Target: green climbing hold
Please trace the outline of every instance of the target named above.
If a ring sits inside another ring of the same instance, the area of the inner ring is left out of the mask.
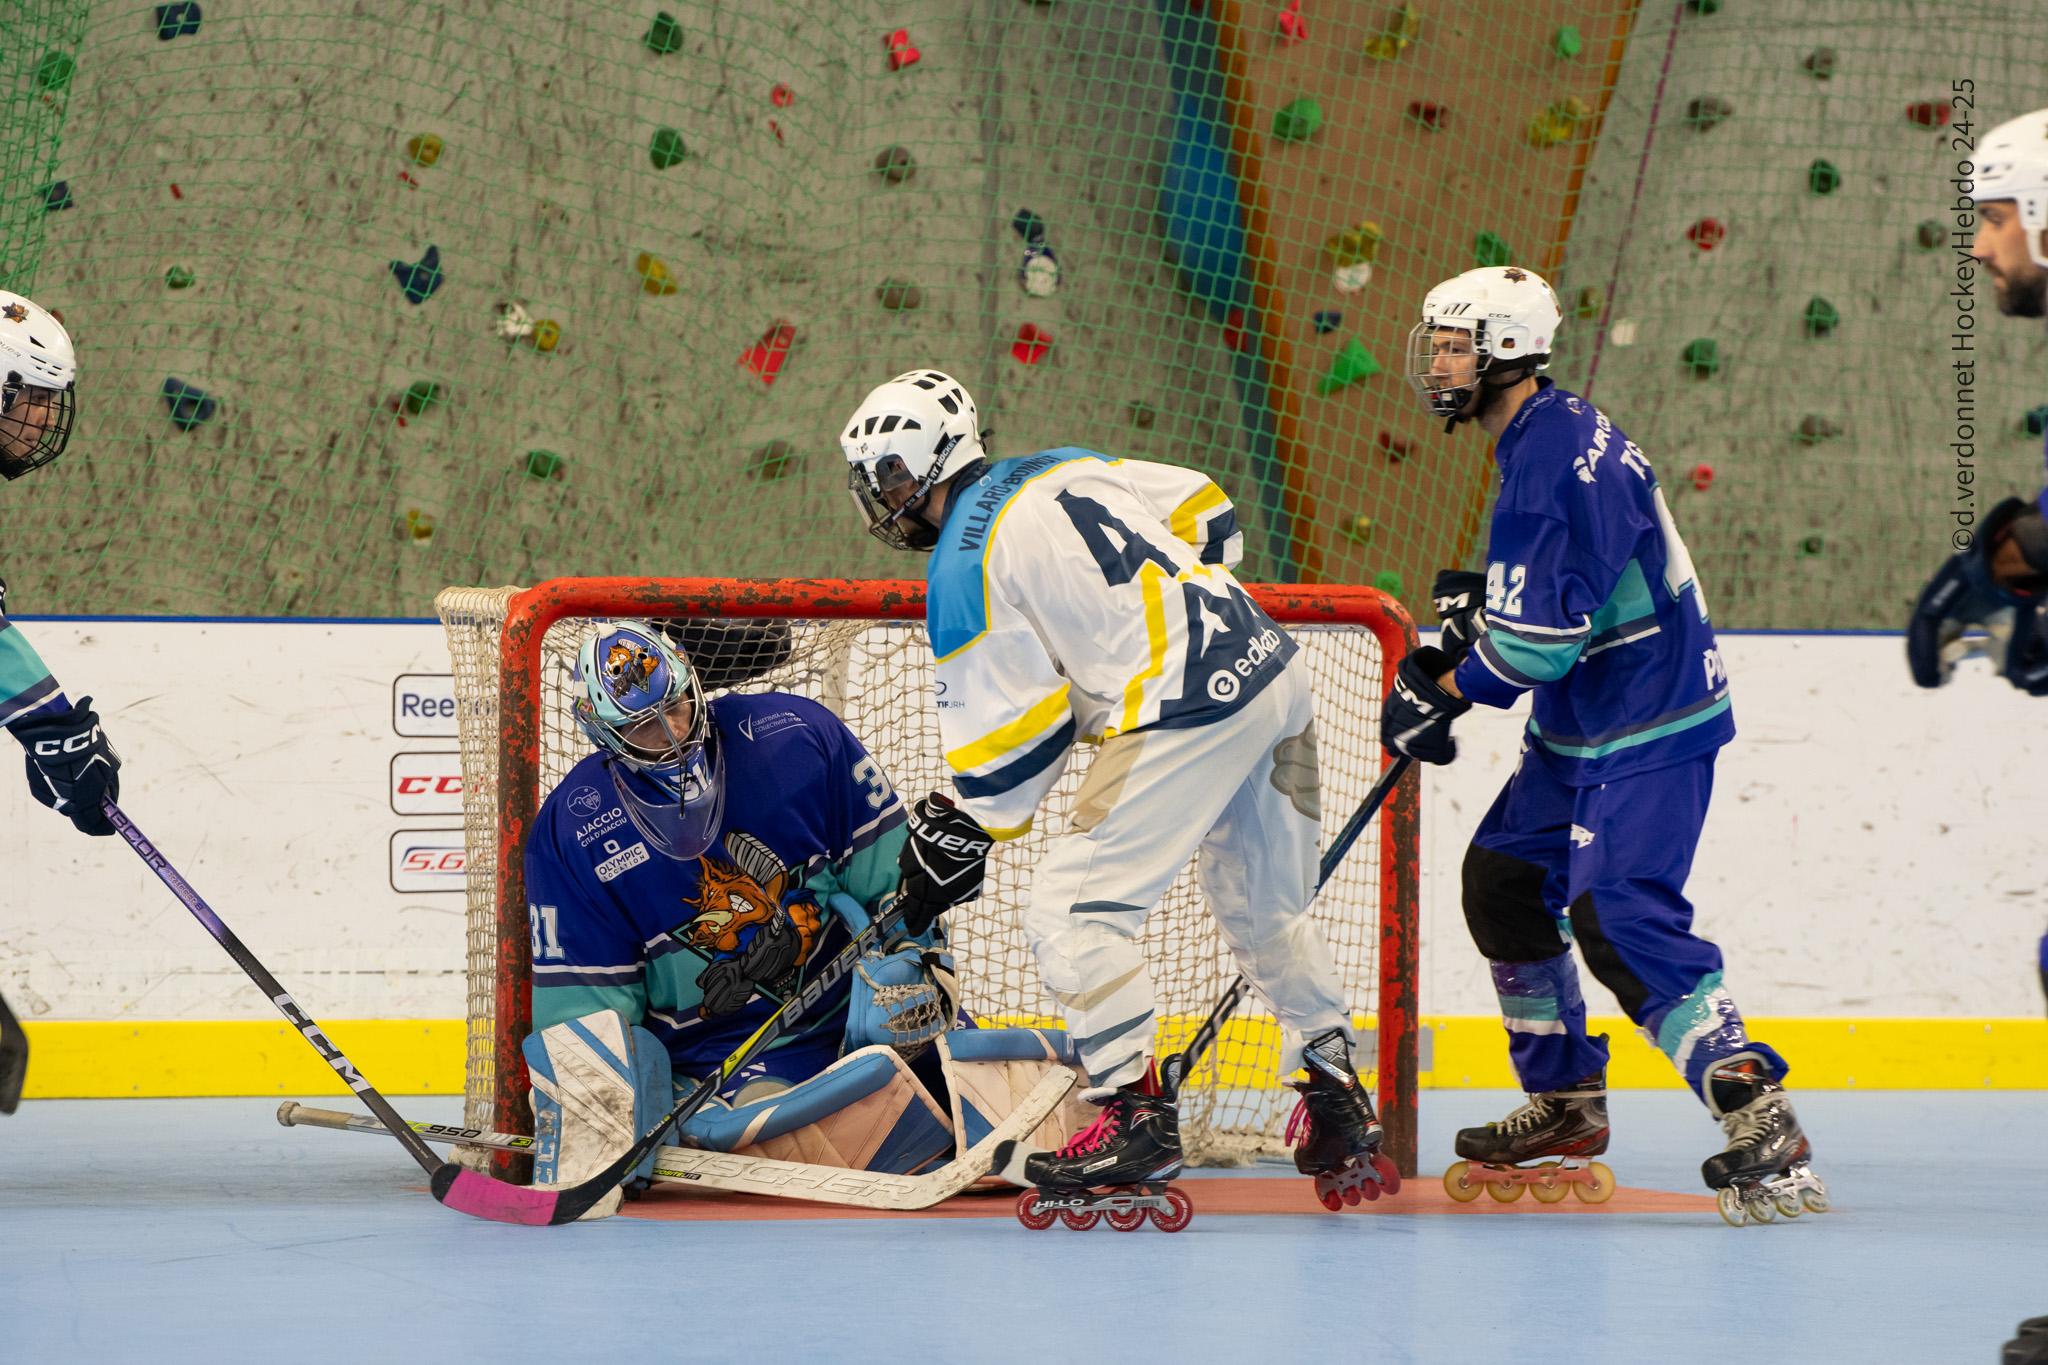
[[[49,91],[59,91],[65,88],[71,80],[76,70],[75,60],[66,53],[52,52],[45,55],[36,65],[35,78],[41,87]]]
[[[643,39],[644,46],[657,55],[665,55],[679,49],[682,44],[682,29],[675,17],[666,11],[658,11]]]
[[[2038,437],[2048,433],[2048,405],[2042,405],[2029,410],[2022,419],[2022,427],[2029,436]]]
[[[1570,59],[1579,55],[1583,45],[1581,35],[1576,27],[1565,24],[1554,31],[1551,41],[1551,48],[1558,57]]]
[[[1842,184],[1842,176],[1839,170],[1830,162],[1825,159],[1816,159],[1809,168],[1808,175],[1809,188],[1815,195],[1829,195]]]
[[[1605,305],[1605,291],[1596,286],[1587,286],[1580,289],[1577,293],[1574,305],[1574,316],[1581,320],[1592,320],[1598,318]]]
[[[1293,100],[1276,112],[1273,124],[1273,135],[1282,141],[1293,142],[1306,141],[1323,123],[1323,114],[1315,98],[1305,96]]]
[[[1944,225],[1939,221],[1934,219],[1923,220],[1917,225],[1915,235],[1916,245],[1922,250],[1932,251],[1941,247],[1945,234]]]
[[[1354,337],[1333,359],[1328,372],[1316,382],[1316,391],[1319,396],[1327,396],[1340,389],[1379,373],[1381,368],[1376,359],[1360,340]]]
[[[673,128],[663,127],[656,130],[651,141],[650,154],[653,165],[658,169],[667,169],[686,158],[686,149],[681,134]]]
[[[194,273],[182,266],[172,266],[166,271],[165,282],[169,289],[180,290],[190,287],[195,281]]]
[[[1398,598],[1403,594],[1404,582],[1399,572],[1382,570],[1376,574],[1372,586],[1380,592]]]
[[[1819,444],[1840,434],[1840,426],[1826,417],[1816,414],[1808,414],[1803,417],[1797,430],[1797,437],[1800,443],[1807,445]]]
[[[1479,265],[1488,267],[1508,265],[1512,258],[1512,251],[1502,238],[1490,231],[1480,231],[1474,238],[1474,255]]]
[[[424,414],[442,401],[443,391],[439,384],[422,380],[411,383],[401,397],[401,404],[408,415],[417,416]]]
[[[1722,0],[1687,0],[1687,7],[1692,13],[1702,16],[1710,16],[1719,12],[1722,5]]]
[[[1819,338],[1831,335],[1840,323],[1839,313],[1831,303],[1823,297],[1815,296],[1809,300],[1803,315],[1805,331],[1808,338]]]
[[[562,457],[554,452],[542,449],[535,449],[527,452],[525,472],[528,477],[538,480],[560,479],[565,476],[565,463]]]
[[[1806,557],[1817,556],[1823,553],[1825,548],[1824,537],[1817,533],[1809,535],[1802,539],[1799,546],[1799,553]]]
[[[1721,365],[1717,342],[1711,338],[1698,338],[1688,343],[1682,353],[1682,361],[1695,378],[1708,378],[1718,373]]]

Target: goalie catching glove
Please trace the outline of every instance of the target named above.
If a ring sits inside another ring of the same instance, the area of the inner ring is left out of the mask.
[[[1472,702],[1443,688],[1437,679],[1454,668],[1456,661],[1441,648],[1426,646],[1412,651],[1399,662],[1395,687],[1386,700],[1381,723],[1382,745],[1391,753],[1434,764],[1449,764],[1456,756],[1456,743],[1450,732],[1453,719],[1471,709]]]
[[[987,832],[943,794],[932,793],[911,807],[908,816],[910,834],[899,855],[899,896],[904,915],[904,931],[911,937],[923,937],[943,912],[975,898],[980,893],[985,873],[987,855],[994,842]]]
[[[103,733],[88,696],[68,712],[19,721],[10,728],[26,750],[27,777],[34,800],[68,817],[79,831],[100,837],[116,832],[102,808],[103,800],[118,800],[120,760]]]

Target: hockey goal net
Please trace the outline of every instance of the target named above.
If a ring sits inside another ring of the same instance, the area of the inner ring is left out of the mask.
[[[907,581],[586,578],[553,580],[531,588],[448,588],[436,598],[453,662],[462,755],[467,853],[467,1047],[465,1124],[511,1132],[531,1132],[521,1042],[530,1024],[530,933],[521,862],[524,842],[545,795],[590,748],[571,719],[570,670],[580,643],[601,619],[650,618],[688,646],[710,689],[787,690],[819,699],[871,750],[906,801],[950,786],[929,698],[933,667],[923,628],[923,583]],[[1377,1091],[1393,1158],[1412,1174],[1417,1056],[1416,1012],[1417,782],[1409,775],[1331,878],[1314,908],[1340,967],[1355,1019],[1369,1034],[1358,1060],[1377,1066]],[[1333,836],[1383,770],[1377,720],[1395,661],[1416,637],[1400,604],[1368,587],[1253,587],[1249,591],[1300,640],[1315,686],[1326,840]],[[1082,751],[1025,837],[997,846],[982,899],[947,918],[968,1012],[984,1022],[1058,1022],[1016,916],[1045,845],[1062,827],[1089,754]],[[1223,1165],[1278,1151],[1293,1095],[1274,1082],[1279,1030],[1254,994],[1183,1091],[1181,1125],[1190,1160]],[[1234,974],[1234,964],[1205,911],[1191,864],[1148,919],[1143,944],[1157,988],[1162,1056],[1193,1032]]]

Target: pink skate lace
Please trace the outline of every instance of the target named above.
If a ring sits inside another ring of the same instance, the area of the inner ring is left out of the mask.
[[[1283,1141],[1290,1146],[1297,1146],[1308,1140],[1312,1125],[1312,1121],[1305,1098],[1298,1098],[1296,1105],[1290,1115],[1285,1129]]]
[[[1098,1118],[1056,1151],[1058,1157],[1069,1157],[1089,1153],[1116,1135],[1119,1121],[1118,1115],[1113,1108],[1105,1106]]]

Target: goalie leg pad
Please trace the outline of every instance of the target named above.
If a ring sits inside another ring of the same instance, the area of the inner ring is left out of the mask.
[[[1077,1050],[1065,1030],[1028,1028],[954,1030],[938,1038],[938,1048],[951,1098],[953,1126],[962,1156],[1006,1118],[1049,1070],[1062,1066],[1080,1071]],[[1079,1098],[1089,1079],[1082,1073],[1079,1083],[1021,1144],[1028,1148],[1056,1149],[1100,1117],[1100,1109]]]
[[[621,1013],[609,1009],[558,1024],[529,1036],[522,1045],[531,1078],[536,1140],[534,1185],[541,1188],[562,1188],[589,1178],[618,1157],[667,1112],[673,1103],[670,1060],[665,1046],[645,1029],[627,1025]],[[584,1217],[597,1218],[616,1212],[623,1193],[616,1188]],[[652,1154],[629,1178],[651,1178]]]
[[[851,1169],[912,1174],[950,1158],[955,1144],[949,1119],[896,1051],[881,1045],[856,1052],[776,1094],[734,1107],[706,1107],[682,1126],[685,1141],[699,1148]]]

